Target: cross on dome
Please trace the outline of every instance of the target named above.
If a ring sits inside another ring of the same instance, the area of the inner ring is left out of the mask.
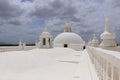
[[[48,30],[46,26],[44,29],[44,32],[48,32]]]
[[[65,25],[64,33],[65,32],[71,32],[71,26],[70,22],[67,22]]]

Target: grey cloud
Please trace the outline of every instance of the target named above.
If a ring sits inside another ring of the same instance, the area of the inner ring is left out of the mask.
[[[80,22],[81,20],[81,19],[74,16],[71,18],[71,21],[76,22]]]
[[[55,13],[54,10],[52,8],[46,7],[43,8],[37,7],[34,12],[30,13],[30,16],[33,16],[45,19],[53,17],[56,15],[56,11]]]
[[[21,21],[17,20],[11,20],[7,23],[9,24],[16,25],[21,25],[23,23]]]
[[[54,8],[58,9],[62,7],[60,6],[65,6],[62,4],[64,3],[59,0],[56,0],[52,2],[51,3],[50,5]]]
[[[15,5],[11,5],[8,0],[0,0],[0,17],[3,19],[7,19],[19,16],[21,15],[21,11],[19,6]],[[19,10],[18,11],[18,9],[19,9]]]
[[[20,6],[13,4],[8,0],[0,0],[0,25],[5,25],[3,24],[7,25],[5,24],[19,25],[21,25],[21,21],[19,21],[20,16],[22,16],[23,12],[23,11],[20,7]],[[16,18],[17,18],[17,19],[16,20]],[[10,25],[8,25],[8,26],[9,26]]]
[[[90,5],[84,8],[85,7],[81,7],[79,8],[74,6],[70,4],[65,5],[67,4],[65,3],[61,0],[54,0],[53,2],[45,3],[49,5],[47,6],[41,7],[39,6],[35,7],[35,11],[34,9],[31,13],[30,11],[30,16],[33,16],[38,18],[42,18],[46,20],[47,18],[47,20],[57,18],[63,21],[66,21],[79,22],[81,21],[81,18],[85,18],[85,16],[90,14],[91,13],[96,11],[96,8],[95,7]],[[79,13],[79,17],[76,17],[76,13],[77,15]],[[80,11],[80,13],[78,12]]]
[[[113,4],[113,6],[114,8],[119,7],[120,7],[120,0],[112,0]]]
[[[95,6],[87,6],[89,7],[85,8],[88,14],[89,12],[89,14],[95,12],[97,10]]]
[[[31,13],[30,12],[30,17],[32,15],[33,16],[45,19],[48,19],[53,18],[51,19],[55,18],[58,18],[63,19],[61,20],[68,19],[70,17],[74,17],[74,16],[77,12],[76,8],[72,6],[67,6],[64,4],[65,3],[59,0],[55,0],[52,2],[48,3],[48,6],[40,7],[36,7],[34,11]]]

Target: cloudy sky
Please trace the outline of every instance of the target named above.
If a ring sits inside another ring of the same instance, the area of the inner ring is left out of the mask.
[[[36,42],[39,38],[40,33],[42,32],[45,27],[47,27],[49,31],[54,37],[60,33],[63,32],[64,26],[67,21],[70,21],[72,25],[72,31],[79,34],[83,39],[83,40],[87,41],[91,39],[89,38],[95,33],[99,39],[100,34],[102,33],[104,29],[105,17],[108,16],[110,19],[110,26],[112,30],[112,32],[116,33],[117,37],[116,40],[119,44],[120,42],[120,0],[0,0],[0,43],[18,43],[20,39],[24,42],[28,43],[32,43]]]

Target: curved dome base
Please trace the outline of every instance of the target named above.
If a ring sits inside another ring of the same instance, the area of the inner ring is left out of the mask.
[[[56,44],[53,46],[58,47],[71,48],[75,50],[79,51],[84,49],[84,44]]]

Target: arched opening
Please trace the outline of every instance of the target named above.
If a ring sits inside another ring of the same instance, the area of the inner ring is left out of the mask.
[[[49,43],[49,45],[51,45],[50,41],[50,37],[48,41]]]
[[[43,45],[46,45],[46,40],[47,39],[43,38]]]
[[[83,49],[86,49],[86,46],[83,46]]]
[[[64,44],[64,48],[67,48],[68,46],[68,44]]]

